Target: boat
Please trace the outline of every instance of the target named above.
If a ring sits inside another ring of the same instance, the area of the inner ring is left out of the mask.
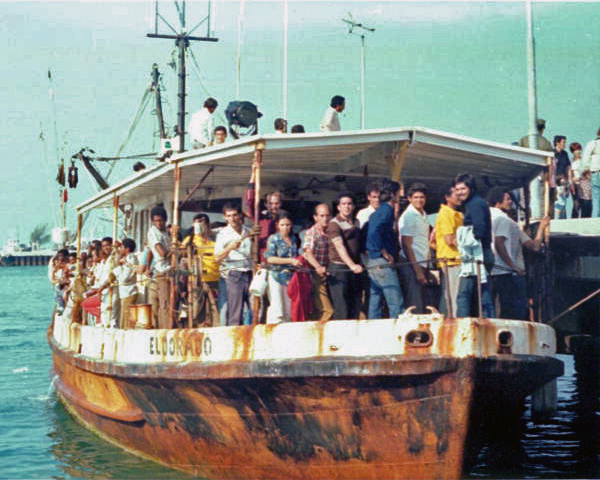
[[[57,393],[73,416],[100,436],[137,455],[208,478],[459,478],[474,460],[487,424],[512,413],[525,397],[562,374],[562,362],[555,358],[556,340],[553,328],[541,323],[479,318],[445,318],[433,309],[429,315],[415,315],[410,310],[397,318],[162,330],[114,329],[86,326],[56,315],[47,335],[52,349]],[[79,215],[96,208],[132,205],[131,235],[140,242],[148,225],[148,210],[159,200],[170,206],[178,194],[172,187],[190,191],[209,170],[208,185],[214,198],[240,196],[248,180],[241,172],[249,170],[259,151],[262,163],[261,182],[289,193],[326,198],[342,188],[357,188],[370,179],[386,176],[401,163],[404,181],[426,178],[431,191],[440,193],[447,179],[466,169],[482,181],[517,184],[520,178],[530,178],[544,163],[544,153],[416,127],[348,132],[254,136],[211,147],[172,155],[168,161],[141,171],[78,205]],[[298,186],[313,177],[326,178],[343,175],[314,194],[312,187],[303,194]],[[207,208],[202,187],[197,189],[199,200],[188,204]]]
[[[474,462],[489,430],[517,412],[525,398],[563,374],[563,364],[557,359],[555,330],[541,323],[483,318],[446,318],[431,306],[428,314],[416,314],[410,307],[397,318],[355,319],[319,322],[311,321],[265,325],[195,327],[168,329],[108,328],[84,325],[76,318],[54,313],[48,332],[57,395],[75,419],[104,439],[136,455],[203,478],[242,479],[378,479],[461,478]],[[172,224],[177,227],[187,212],[219,210],[223,202],[243,196],[251,169],[257,165],[257,201],[261,190],[279,189],[294,213],[307,218],[316,202],[329,201],[341,190],[363,191],[367,182],[390,177],[408,184],[416,180],[426,182],[432,202],[440,198],[451,177],[468,170],[482,186],[501,185],[517,188],[526,184],[546,165],[546,153],[419,127],[368,130],[295,134],[258,134],[197,150],[171,152],[155,164],[103,189],[77,206],[79,253],[82,216],[95,209],[108,208],[114,210],[114,223],[126,216],[126,233],[142,245],[148,229],[150,208],[160,203],[169,209]]]

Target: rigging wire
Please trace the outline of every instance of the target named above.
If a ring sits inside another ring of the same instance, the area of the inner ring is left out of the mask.
[[[42,122],[40,120],[40,133],[38,139],[42,142],[44,158],[44,165],[46,172],[47,181],[46,183],[52,215],[55,225],[58,225],[59,221],[57,209],[55,203],[56,199],[52,192],[51,183],[52,185],[52,174],[49,161],[48,159],[48,155],[46,139],[44,134]]]
[[[162,95],[161,97],[163,109],[163,118],[175,118],[176,116],[174,113],[173,107],[170,101],[168,95]],[[161,73],[159,77],[159,87],[162,92],[166,92],[167,90],[164,86],[163,80],[165,75]],[[168,136],[172,136],[174,132],[173,131],[173,126],[169,126],[164,129],[168,131]],[[176,57],[173,57],[177,50],[172,50],[170,54],[169,54],[172,58],[172,62],[176,62]],[[176,74],[176,64],[174,64],[174,71]],[[171,62],[166,65],[171,67]],[[165,116],[165,106],[167,111]],[[169,123],[165,119],[165,124]]]
[[[192,49],[190,47],[188,50],[190,58],[192,59],[192,65],[195,72],[197,76],[198,81],[201,87],[205,93],[209,98],[213,96],[204,84],[202,79],[201,72],[199,65],[195,56]],[[216,114],[223,124],[227,125],[227,121],[223,115],[220,112]]]
[[[58,137],[57,118],[56,111],[55,92],[51,70],[48,68],[48,76],[49,84],[48,93],[52,108],[53,125],[54,143],[57,162],[60,156],[58,142]]]
[[[146,88],[146,89],[142,97],[138,110],[133,118],[128,131],[127,135],[125,139],[121,144],[114,157],[119,157],[121,153],[124,149],[131,138],[140,121],[143,114],[148,104],[151,97],[151,86]],[[113,161],[105,177],[108,180],[113,170],[116,163]]]
[[[133,159],[150,158],[156,156],[158,152],[149,152],[151,153],[138,154],[126,156],[112,157],[96,157],[90,159],[92,160],[101,162],[118,161],[116,160]]]

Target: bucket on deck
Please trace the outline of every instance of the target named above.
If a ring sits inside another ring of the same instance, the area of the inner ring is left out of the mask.
[[[139,304],[135,305],[131,305],[129,308],[129,328],[142,329],[149,329],[153,328],[152,323],[152,308],[151,304]]]

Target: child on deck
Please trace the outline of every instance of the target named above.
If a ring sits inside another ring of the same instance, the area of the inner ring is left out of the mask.
[[[566,204],[569,193],[568,186],[565,178],[561,177],[557,177],[557,195],[556,200],[554,206],[555,211],[554,216],[555,219],[566,219]]]

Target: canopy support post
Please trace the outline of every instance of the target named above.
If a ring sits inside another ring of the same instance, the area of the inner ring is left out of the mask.
[[[265,146],[265,142],[256,142],[253,163],[255,185],[254,206],[254,216],[253,220],[254,226],[260,226],[260,209],[261,187],[261,173],[263,153]],[[252,299],[253,324],[258,324],[260,321],[261,299],[262,298],[253,296]],[[259,235],[253,237],[254,261],[254,272],[256,272],[260,265],[260,256]]]
[[[169,280],[170,286],[169,321],[169,328],[175,328],[177,324],[177,320],[176,316],[177,312],[175,307],[178,290],[177,275],[178,257],[178,243],[179,221],[179,196],[181,177],[181,169],[178,161],[174,166],[174,188],[173,211],[173,215],[171,231],[171,258],[172,274]]]

